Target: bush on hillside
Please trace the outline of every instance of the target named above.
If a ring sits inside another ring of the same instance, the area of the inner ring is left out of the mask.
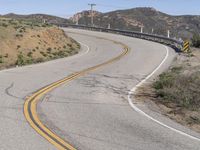
[[[194,47],[200,48],[200,34],[194,34],[192,39],[192,43]]]
[[[26,64],[24,56],[22,53],[23,52],[20,52],[17,57],[16,65],[21,66],[25,65]]]
[[[154,83],[153,87],[155,88],[157,96],[159,97],[161,102],[166,103],[173,103],[181,107],[186,108],[193,110],[200,108],[200,92],[199,88],[200,84],[200,72],[196,72],[189,75],[182,74],[176,69],[177,70],[172,70],[168,72],[166,72],[160,75],[158,80]]]

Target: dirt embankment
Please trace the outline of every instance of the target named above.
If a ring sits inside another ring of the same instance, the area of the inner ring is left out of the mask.
[[[149,102],[154,105],[155,104],[157,105],[161,113],[183,125],[187,126],[195,131],[200,132],[200,74],[200,49],[193,48],[191,54],[180,54],[175,61],[169,70],[159,76],[155,81],[140,88],[137,92],[136,99],[139,101],[147,102],[149,105]]]
[[[39,23],[30,22],[22,21],[17,21],[12,19],[4,18],[0,18],[0,69],[6,68],[14,66],[19,66],[36,63],[50,60],[69,56],[78,53],[80,46],[78,43],[69,37],[60,29],[56,27],[45,24]]]

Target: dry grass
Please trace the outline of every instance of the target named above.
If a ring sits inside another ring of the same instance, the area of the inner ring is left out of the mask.
[[[192,54],[186,55],[183,54],[179,55],[177,59],[172,66],[168,71],[160,75],[157,80],[153,83],[145,86],[139,89],[136,96],[137,100],[148,102],[153,102],[152,105],[156,104],[161,112],[161,113],[178,122],[200,133],[200,88],[199,90],[200,84],[200,49],[193,49]],[[148,107],[151,107],[149,104]],[[151,106],[154,108],[156,107]]]
[[[69,56],[77,53],[80,47],[78,43],[69,37],[65,35],[63,31],[56,27],[38,23],[22,21],[18,21],[11,19],[4,18],[0,18],[0,69],[7,68],[12,66],[29,64],[46,61],[50,60]]]
[[[160,101],[167,104],[168,103],[174,103],[179,106],[185,108],[192,110],[196,110],[200,108],[200,88],[199,90],[200,84],[200,73],[199,71],[189,74],[184,74],[180,72],[182,71],[177,71],[177,70],[173,68],[173,69],[167,72],[160,75],[158,80],[155,82],[153,86],[156,90],[157,97],[161,100]],[[179,67],[178,70],[180,69]]]

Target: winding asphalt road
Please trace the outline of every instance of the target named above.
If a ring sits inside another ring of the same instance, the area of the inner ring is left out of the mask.
[[[27,110],[23,111],[25,101],[37,91],[43,88],[69,76],[79,74],[74,78],[42,95],[37,104],[37,114],[42,124],[57,136],[77,149],[84,150],[200,150],[200,135],[162,116],[159,112],[148,108],[145,104],[138,103],[132,98],[132,104],[144,112],[170,128],[161,125],[134,110],[129,104],[127,97],[130,90],[153,72],[154,77],[166,69],[176,56],[175,51],[160,44],[119,35],[71,29],[64,29],[70,36],[82,43],[82,50],[78,55],[41,64],[6,70],[0,72],[0,150],[48,150],[57,148],[34,130],[24,116]],[[128,52],[118,59],[105,64],[104,63],[117,57],[123,53],[128,46]],[[91,67],[91,69],[81,73],[80,71]],[[175,129],[186,135],[181,134],[173,130]],[[98,66],[95,70],[92,66]],[[193,135],[194,139],[187,135]],[[151,76],[150,80],[154,79]],[[104,64],[101,66],[97,65]]]

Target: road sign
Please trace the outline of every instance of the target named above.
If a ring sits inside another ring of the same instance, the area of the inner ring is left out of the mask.
[[[190,48],[190,44],[189,41],[185,41],[183,45],[183,52],[189,52]]]

